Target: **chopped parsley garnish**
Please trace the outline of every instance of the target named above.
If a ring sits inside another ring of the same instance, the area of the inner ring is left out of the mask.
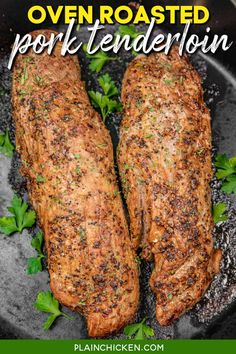
[[[154,335],[154,331],[151,327],[146,325],[145,322],[146,322],[146,318],[145,318],[139,323],[129,325],[124,328],[124,333],[128,338],[133,339],[140,340],[155,336]]]
[[[160,62],[159,65],[169,71],[172,70],[172,65],[169,63],[164,62]]]
[[[0,133],[0,152],[8,157],[12,157],[14,149],[14,147],[11,142],[10,139],[9,135],[9,131],[7,129],[5,133]]]
[[[150,139],[154,138],[155,135],[154,134],[150,134],[145,136],[146,139]]]
[[[59,307],[59,303],[54,297],[50,291],[44,291],[46,292],[42,292],[38,293],[36,301],[34,305],[37,310],[42,312],[49,313],[50,313],[50,315],[45,322],[44,321],[43,328],[44,330],[48,330],[59,316],[63,316],[69,320],[73,320],[73,318],[62,312]]]
[[[38,255],[37,257],[30,257],[27,261],[27,273],[30,274],[35,274],[42,271],[42,259],[45,257],[42,251],[43,237],[43,236],[42,232],[38,232],[32,239],[31,244],[32,247],[37,251]]]
[[[115,198],[118,194],[119,196],[120,191],[119,190],[115,190],[113,194],[114,194]]]
[[[22,84],[23,86],[28,79],[28,71],[27,66],[26,62],[27,64],[27,60],[25,63],[21,77],[21,81],[20,79],[21,86]]]
[[[231,193],[236,193],[236,157],[229,158],[224,154],[222,155],[218,154],[215,161],[215,165],[217,169],[216,176],[218,179],[222,180],[222,185],[221,190],[226,193],[230,194]]]
[[[175,82],[177,80],[173,79],[165,79],[163,80],[165,84],[169,85]]]
[[[22,232],[24,228],[28,228],[33,226],[36,220],[36,215],[35,211],[31,210],[27,210],[29,209],[29,205],[20,198],[15,195],[11,201],[11,205],[8,209],[8,211],[14,216],[8,216],[0,217],[0,232],[3,233],[8,236],[16,232]]]
[[[105,143],[103,144],[97,144],[96,146],[100,148],[106,148],[107,146],[107,144]]]
[[[41,175],[37,175],[36,179],[37,183],[44,183],[46,181],[45,177],[44,177]]]
[[[82,175],[81,170],[79,166],[77,166],[76,169],[76,174],[80,176]]]
[[[184,83],[185,78],[182,76],[180,76],[179,79],[179,83],[182,84]]]
[[[130,166],[126,163],[124,167],[125,171],[127,171],[131,169],[133,167]]]
[[[227,211],[227,207],[225,203],[221,202],[220,202],[213,206],[213,219],[215,224],[217,224],[219,222],[223,222],[228,220]]]
[[[103,67],[108,61],[117,60],[117,57],[112,57],[108,56],[105,52],[101,51],[102,50],[96,52],[95,54],[91,54],[87,53],[87,44],[83,44],[83,49],[85,53],[87,58],[90,59],[89,69],[93,72],[95,72],[97,73],[101,71]]]
[[[76,304],[79,306],[85,306],[86,305],[86,301],[80,301]]]
[[[39,87],[42,83],[43,85],[43,78],[41,76],[37,75],[35,75],[34,80],[35,82]]]
[[[79,232],[80,239],[81,241],[85,240],[86,236],[86,232],[84,228],[81,226],[80,225]]]
[[[138,108],[140,108],[141,107],[143,103],[142,99],[137,99],[135,106]]]

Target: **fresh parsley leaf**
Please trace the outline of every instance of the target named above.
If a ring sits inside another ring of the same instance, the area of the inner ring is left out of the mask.
[[[137,332],[138,334],[138,332],[140,328],[140,323],[136,324],[127,325],[124,329],[124,334],[131,339]]]
[[[48,330],[52,325],[56,319],[57,317],[62,316],[66,317],[68,319],[73,320],[73,318],[72,318],[61,311],[59,307],[59,302],[55,299],[50,291],[44,291],[46,292],[42,292],[38,293],[36,301],[34,305],[37,310],[42,312],[49,313],[51,314],[43,324],[43,328],[44,330]]]
[[[134,168],[127,163],[125,163],[124,167],[125,171],[127,171],[132,169]]]
[[[43,329],[45,330],[49,330],[53,323],[56,319],[58,316],[59,315],[55,315],[54,314],[50,315],[44,323],[43,325]]]
[[[107,73],[97,79],[106,96],[110,98],[111,97],[118,94],[118,90],[116,86],[114,81],[113,81],[108,73]]]
[[[145,324],[146,320],[146,318],[144,318],[140,323],[134,324],[129,325],[124,328],[124,334],[131,339],[131,338],[139,340],[148,338],[154,336],[154,332],[153,329]]]
[[[8,130],[6,130],[6,132],[2,134],[0,134],[0,152],[8,157],[12,157],[14,149],[14,147],[11,142],[10,139]]]
[[[145,34],[145,32],[143,31],[139,32],[138,33],[135,25],[131,24],[132,25],[121,25],[120,24],[119,29],[115,34],[115,35],[119,34],[122,37],[126,36],[124,35],[129,35],[131,39],[135,39],[140,35]],[[133,49],[132,48],[132,53],[134,56],[138,56],[136,55],[140,54]]]
[[[42,251],[43,238],[43,234],[42,232],[38,232],[35,236],[35,237],[32,238],[31,245],[38,253],[38,256],[36,257],[30,257],[27,261],[27,273],[30,274],[35,274],[42,271],[42,259],[45,257]]]
[[[235,193],[236,195],[236,175],[230,175],[232,176],[228,176],[224,181],[221,188],[222,191],[229,194],[231,193]]]
[[[213,217],[214,223],[222,222],[228,220],[228,217],[226,213],[227,211],[227,207],[225,203],[220,202],[213,206]]]
[[[90,55],[92,54],[87,53],[87,44],[83,44],[83,49],[85,53],[87,58],[90,59],[89,69],[93,72],[95,72],[97,73],[101,71],[103,67],[108,61],[117,60],[117,58],[108,56],[105,52],[101,51],[102,50],[95,52],[97,53]]]
[[[0,220],[0,232],[6,235],[10,235],[15,232],[18,231],[18,227],[16,226],[16,222],[14,217],[1,217]]]
[[[132,24],[128,25],[120,25],[119,28],[118,32],[115,33],[118,34],[122,37],[126,35],[129,35],[131,39],[134,39],[138,37],[139,35],[144,34],[146,33],[144,32],[137,32],[136,26]]]
[[[27,261],[27,274],[30,275],[35,274],[42,271],[42,268],[41,257],[29,257]]]
[[[46,292],[42,292],[38,293],[36,303],[35,301],[35,305],[36,309],[42,312],[51,313],[60,315],[61,313],[60,309],[59,308],[59,302],[55,299],[50,291],[44,291]]]
[[[27,211],[24,215],[22,224],[19,226],[19,230],[21,233],[23,229],[26,228],[32,227],[35,223],[36,218],[36,214],[34,210],[31,210]]]
[[[36,218],[36,216],[35,211],[31,210],[27,211],[29,207],[27,203],[23,201],[19,196],[18,198],[15,194],[11,202],[11,206],[7,210],[14,216],[9,216],[1,217],[0,220],[0,232],[1,232],[7,235],[10,235],[15,232],[22,232],[24,228],[27,228],[33,226],[35,222]]]
[[[223,179],[228,176],[232,174],[236,173],[236,157],[228,158],[225,154],[221,155],[219,154],[216,156],[215,165],[217,168],[216,177],[219,179]]]
[[[36,236],[32,238],[31,245],[39,254],[43,256],[42,250],[43,238],[43,234],[41,231],[39,232],[35,235]]]
[[[120,112],[122,108],[122,105],[118,102],[109,98],[109,97],[103,95],[99,92],[89,91],[89,95],[92,103],[95,108],[99,108],[101,112],[104,123],[108,114],[114,111],[116,111]]]
[[[221,190],[226,193],[230,194],[231,193],[236,193],[236,157],[228,158],[225,154],[223,155],[217,155],[215,162],[215,166],[217,167],[216,177],[223,180]]]

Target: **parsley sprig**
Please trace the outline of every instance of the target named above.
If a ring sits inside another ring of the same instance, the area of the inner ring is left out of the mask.
[[[102,116],[104,122],[105,122],[107,115],[115,110],[120,111],[120,105],[117,101],[109,99],[108,97],[103,95],[99,92],[89,91],[89,94],[91,98],[93,106],[96,108],[100,109]]]
[[[127,337],[131,339],[131,338],[139,340],[148,338],[154,336],[154,331],[151,327],[146,325],[145,323],[147,318],[145,318],[139,323],[129,325],[124,328],[124,333]]]
[[[118,31],[115,33],[118,34],[122,37],[126,36],[124,35],[129,35],[131,39],[135,39],[140,35],[145,33],[144,31],[140,32],[138,32],[136,26],[133,24],[129,24],[131,25],[120,25]]]
[[[35,274],[42,271],[42,259],[45,258],[45,257],[42,251],[43,239],[43,234],[42,232],[38,232],[35,236],[35,237],[32,238],[31,245],[37,252],[38,253],[37,257],[30,257],[27,261],[27,272],[29,275],[34,274]]]
[[[108,115],[108,114],[114,111],[120,112],[122,108],[122,104],[117,101],[110,98],[112,97],[118,93],[118,90],[116,86],[114,81],[111,78],[109,74],[105,74],[98,79],[98,80],[101,87],[103,89],[104,95],[101,93],[97,91],[89,91],[89,95],[92,103],[95,108],[100,110],[104,123],[106,119]]]
[[[89,68],[92,72],[96,72],[97,73],[101,71],[103,67],[108,61],[112,61],[117,60],[117,57],[112,57],[108,56],[105,52],[101,51],[102,50],[96,52],[95,54],[89,54],[87,51],[87,44],[84,44],[83,47],[84,53],[85,51],[86,56],[90,61]]]
[[[216,177],[221,180],[223,181],[222,184],[221,190],[226,193],[230,194],[231,193],[236,193],[236,157],[229,158],[224,154],[222,155],[218,154],[215,161],[215,165],[217,168]]]
[[[226,203],[220,202],[213,206],[213,219],[215,224],[220,223],[218,222],[223,222],[228,220],[227,209]]]
[[[0,217],[0,232],[3,233],[8,236],[16,232],[20,232],[20,233],[26,228],[33,226],[36,220],[36,215],[35,211],[31,210],[27,210],[29,209],[29,205],[20,198],[15,195],[12,200],[10,205],[12,206],[8,207],[8,211],[13,215],[11,216],[6,216]]]
[[[126,36],[124,35],[129,35],[132,40],[133,40],[132,43],[133,45],[133,41],[140,35],[145,34],[145,32],[144,31],[138,32],[136,26],[133,24],[129,24],[131,25],[120,25],[118,30],[115,34],[115,35],[119,34],[122,37]],[[136,56],[140,53],[136,52],[133,48],[132,53],[135,57]]]
[[[98,78],[98,81],[105,94],[107,97],[111,97],[116,95],[118,94],[118,90],[115,83],[111,78],[109,74],[106,73]]]
[[[36,301],[34,305],[37,310],[42,312],[49,313],[50,313],[50,315],[45,322],[44,321],[43,328],[44,330],[48,330],[59,316],[63,316],[69,320],[73,320],[73,318],[62,312],[59,307],[59,302],[55,299],[50,291],[45,291],[47,292],[42,292],[38,293]]]
[[[0,152],[8,157],[12,157],[14,149],[14,147],[11,142],[10,139],[8,130],[7,129],[5,133],[0,133]]]

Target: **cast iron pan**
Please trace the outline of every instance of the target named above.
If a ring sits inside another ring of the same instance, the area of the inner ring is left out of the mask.
[[[183,316],[171,326],[165,327],[159,326],[155,319],[155,300],[149,288],[148,281],[152,268],[152,264],[142,262],[140,280],[142,289],[140,307],[136,320],[148,316],[148,323],[155,329],[155,338],[236,338],[235,326],[236,316],[236,196],[225,196],[220,190],[220,184],[216,179],[212,180],[213,202],[223,201],[227,203],[229,212],[229,220],[215,227],[214,240],[216,247],[220,247],[223,252],[221,271],[214,279],[209,289],[201,300],[193,309]],[[55,326],[48,332],[43,331],[42,324],[47,316],[36,311],[33,306],[38,291],[49,290],[49,281],[46,265],[43,272],[29,277],[26,273],[26,266],[27,258],[35,254],[30,245],[32,235],[37,231],[36,227],[25,231],[21,235],[17,234],[9,237],[0,234],[0,338],[78,339],[87,337],[85,320],[78,314],[73,314],[75,321],[67,321],[63,318],[59,318]],[[225,153],[231,156],[236,156],[236,78],[231,70],[219,60],[214,57],[199,54],[193,55],[190,59],[194,66],[202,77],[206,102],[211,111],[213,136],[213,159],[216,152]],[[0,215],[4,215],[14,192],[27,199],[26,183],[19,173],[20,160],[15,152],[12,161],[0,154]],[[10,47],[8,42],[1,51],[0,60],[0,132],[9,129],[12,140],[14,141],[14,126],[11,114],[11,74],[7,68]],[[119,53],[117,61],[105,66],[101,73],[108,72],[120,88],[123,75],[128,62],[132,59],[132,55],[123,51]],[[88,69],[88,62],[83,52],[78,53],[82,70],[82,77],[88,89],[98,90],[97,75],[91,74]],[[120,114],[111,114],[106,123],[111,135],[115,150],[119,137],[119,123],[122,118]],[[81,27],[77,34],[82,41],[87,42],[88,33],[85,27]],[[99,36],[116,31],[117,26],[107,26]],[[124,334],[120,333],[109,338],[124,338]],[[59,31],[65,31],[65,26],[54,28]],[[158,33],[161,29],[156,29],[154,35]],[[232,54],[236,49],[231,49]]]

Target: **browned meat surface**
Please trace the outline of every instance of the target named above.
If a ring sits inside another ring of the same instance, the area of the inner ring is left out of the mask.
[[[48,267],[52,292],[59,302],[72,309],[81,313],[87,318],[89,336],[104,336],[119,329],[132,319],[137,309],[139,297],[138,270],[128,233],[128,229],[116,181],[113,163],[112,144],[109,134],[100,117],[91,106],[81,78],[77,58],[71,56],[61,57],[59,44],[51,57],[46,54],[37,55],[32,52],[18,57],[14,65],[12,99],[16,129],[17,148],[23,164],[22,173],[26,177],[30,200],[37,213],[38,220],[44,232],[48,258]],[[44,34],[49,37],[51,32],[46,30]]]
[[[153,54],[148,57],[140,56],[131,62],[124,77],[122,93],[122,100],[124,107],[124,117],[122,122],[118,158],[121,177],[131,220],[131,235],[135,248],[142,247],[142,257],[148,260],[154,259],[155,265],[150,281],[150,285],[156,296],[156,317],[161,325],[168,325],[196,303],[205,292],[215,273],[219,270],[221,251],[213,249],[212,235],[213,225],[211,210],[211,192],[209,184],[212,176],[211,157],[211,132],[209,111],[204,103],[200,77],[185,57],[180,58],[176,47],[169,56],[162,54]]]

